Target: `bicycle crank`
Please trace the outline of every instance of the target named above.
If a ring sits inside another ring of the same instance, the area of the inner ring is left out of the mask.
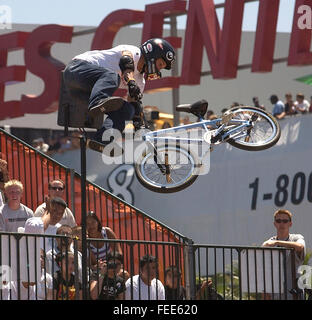
[[[250,137],[251,131],[253,127],[253,122],[257,121],[258,117],[258,115],[254,113],[251,117],[250,126],[247,130],[246,134],[247,132],[247,134],[244,140],[245,142],[249,142],[250,141]]]
[[[165,170],[166,178],[167,183],[172,183],[172,181],[170,173],[170,167],[168,159],[168,154],[166,151],[165,156],[165,166],[166,172]]]

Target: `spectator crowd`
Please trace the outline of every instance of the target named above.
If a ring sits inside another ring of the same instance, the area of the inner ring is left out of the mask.
[[[77,225],[75,218],[64,199],[65,184],[62,180],[56,179],[49,182],[47,195],[44,203],[40,204],[34,212],[22,203],[23,185],[20,181],[14,179],[10,180],[6,174],[7,166],[6,162],[2,159],[2,171],[5,178],[1,189],[3,200],[0,210],[0,232],[7,233],[19,233],[45,235],[44,239],[40,244],[41,278],[39,283],[22,280],[3,284],[0,296],[1,300],[14,300],[18,299],[33,300],[43,300],[47,299],[66,300],[82,299],[82,227]],[[90,211],[87,215],[86,223],[87,237],[91,239],[87,249],[88,278],[90,299],[105,300],[125,299],[160,300],[165,299],[167,291],[168,300],[176,297],[185,298],[185,290],[181,285],[181,272],[173,266],[166,271],[166,284],[155,278],[158,271],[158,260],[153,256],[148,254],[140,258],[140,271],[138,275],[130,276],[129,272],[124,268],[124,258],[120,244],[116,242],[104,242],[110,239],[116,240],[117,236],[111,228],[103,226],[95,211]],[[174,280],[173,274],[178,274],[178,279]],[[74,249],[74,240],[77,244]]]
[[[0,209],[0,232],[14,232],[36,234],[45,236],[40,245],[41,277],[39,282],[19,281],[13,281],[2,286],[1,295],[1,300],[30,299],[36,300],[40,299],[67,300],[82,299],[82,228],[76,224],[75,218],[64,200],[65,183],[59,179],[50,181],[48,187],[49,191],[44,203],[40,204],[34,212],[22,203],[23,185],[20,181],[12,179],[4,182],[3,191],[5,200]],[[88,282],[88,290],[89,300],[186,300],[186,291],[182,284],[182,274],[180,268],[176,265],[170,265],[164,271],[164,284],[159,278],[159,270],[158,259],[149,253],[139,258],[139,272],[131,275],[125,268],[125,263],[121,245],[118,241],[106,241],[117,240],[117,236],[111,228],[103,226],[96,212],[89,211],[86,218],[86,228],[88,241],[87,252]],[[276,229],[276,235],[263,242],[262,247],[281,247],[294,249],[296,269],[303,264],[306,253],[305,241],[303,235],[289,233],[293,223],[293,214],[285,209],[278,209],[273,216],[273,222]],[[197,288],[196,299],[201,300],[221,300],[225,298],[215,290],[210,279],[203,279]],[[293,289],[298,297],[303,297],[303,291],[298,287]],[[274,294],[263,294],[263,299],[275,299]],[[287,274],[287,282],[292,283],[291,275]],[[288,297],[290,300],[294,292],[289,292]],[[1,166],[5,171],[5,162]],[[291,264],[289,257],[286,263]],[[301,274],[297,273],[297,281]]]
[[[69,136],[67,136],[63,135],[57,138],[52,138],[47,142],[46,143],[42,137],[40,137],[32,140],[31,146],[41,152],[50,156],[51,156],[57,153],[63,153],[71,150],[75,150],[80,148],[80,135],[81,135],[79,131],[72,131]]]
[[[272,112],[270,112],[275,117],[279,120],[289,116],[304,114],[312,113],[312,96],[310,96],[310,101],[308,101],[302,93],[297,93],[294,100],[292,93],[288,92],[284,94],[284,99],[280,99],[277,94],[272,94],[269,98],[270,103],[272,106]],[[255,96],[252,98],[253,106],[267,111],[269,112],[269,108],[264,105],[260,103],[259,98]],[[213,110],[208,110],[206,116],[206,120],[213,120],[217,118]],[[233,102],[229,108],[239,106],[249,105],[244,103]],[[223,113],[229,109],[225,108],[220,111]],[[185,124],[183,120],[181,124]]]

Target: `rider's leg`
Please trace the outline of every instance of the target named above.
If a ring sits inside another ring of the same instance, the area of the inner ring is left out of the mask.
[[[92,87],[96,80],[101,74],[98,70],[94,70],[90,68],[90,64],[80,60],[72,60],[66,67],[63,73],[64,83],[69,94],[71,98],[75,104],[79,104],[83,103],[88,106],[89,100],[90,94]]]
[[[107,112],[116,110],[122,106],[123,102],[122,98],[111,97],[116,89],[119,87],[120,79],[119,75],[109,70],[87,62],[82,60],[72,60],[67,66],[64,71],[64,82],[70,94],[73,99],[80,99],[81,96],[85,101],[85,96],[89,96],[88,103],[88,107],[96,115],[98,112],[98,106],[104,106],[103,111]],[[112,99],[112,103],[108,102]]]
[[[143,111],[141,103],[137,102],[130,102],[133,104],[135,111],[134,115],[132,121],[133,119],[133,123],[135,130],[136,130],[140,129],[143,125]]]
[[[104,69],[103,73],[98,79],[95,83],[93,87],[90,95],[89,104],[89,112],[90,116],[95,117],[104,113],[112,112],[120,109],[124,103],[123,99],[119,97],[112,97],[113,93],[118,89],[120,82],[120,76],[116,73],[112,71]]]
[[[95,140],[102,143],[102,138],[104,131],[105,131],[112,128],[118,130],[122,133],[125,127],[125,121],[134,119],[133,118],[135,113],[135,108],[133,104],[128,102],[124,101],[123,105],[119,110],[110,112],[108,113],[106,118],[103,124],[103,127],[97,131],[94,137]],[[108,143],[110,142],[105,142]]]

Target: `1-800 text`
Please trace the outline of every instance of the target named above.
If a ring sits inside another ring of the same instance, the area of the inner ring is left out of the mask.
[[[309,202],[312,202],[312,171],[308,176],[303,172],[298,172],[292,177],[286,174],[282,174],[277,177],[276,182],[276,187],[273,193],[267,193],[263,194],[263,200],[265,201],[274,198],[274,202],[275,206],[280,207],[284,206],[288,201],[295,205],[299,205],[306,197]],[[260,181],[258,176],[253,182],[249,184],[249,188],[252,189],[251,210],[256,210],[259,196],[258,194]]]

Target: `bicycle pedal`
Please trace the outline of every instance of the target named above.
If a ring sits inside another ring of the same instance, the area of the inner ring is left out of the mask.
[[[116,144],[112,144],[111,147],[107,146],[111,143],[101,143],[95,140],[87,139],[87,147],[92,150],[103,154],[106,156],[111,157],[116,157],[121,156],[124,152],[123,148],[119,146]],[[104,148],[109,147],[106,149]]]
[[[98,152],[102,153],[105,147],[106,146],[94,140],[87,139],[87,141],[86,145],[88,148]]]
[[[221,120],[221,124],[227,124],[234,116],[234,114],[230,113],[229,114],[223,115]]]

